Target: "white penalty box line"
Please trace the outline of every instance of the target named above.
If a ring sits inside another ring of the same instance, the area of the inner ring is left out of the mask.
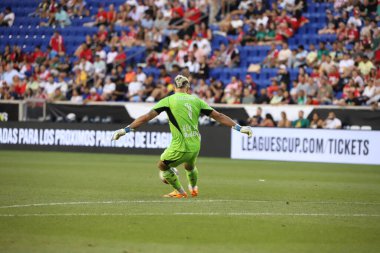
[[[238,203],[242,202],[247,203],[283,203],[290,204],[288,203],[297,204],[309,204],[332,205],[380,205],[380,202],[344,202],[322,201],[306,201],[266,200],[240,200],[218,199],[191,200],[185,199],[178,199],[174,200],[121,200],[99,201],[82,201],[60,202],[38,203],[22,204],[8,205],[4,206],[0,206],[0,209],[24,208],[33,207],[63,206],[78,205],[78,206],[85,205],[101,205],[124,204],[150,204],[156,203],[160,204],[171,203],[186,203],[190,204],[203,203],[216,203],[220,202],[231,203]]]
[[[281,213],[261,212],[253,213],[255,212],[239,213],[233,212],[229,213],[211,212],[201,212],[199,213],[44,213],[14,214],[0,214],[0,218],[3,217],[84,217],[115,216],[120,216],[118,217],[127,216],[254,216],[258,217],[260,216],[275,217],[279,216],[302,217],[358,217],[375,217],[380,218],[380,214],[366,214],[362,213],[344,214],[322,213]]]

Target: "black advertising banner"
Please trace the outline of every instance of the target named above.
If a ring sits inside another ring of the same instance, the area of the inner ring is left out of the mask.
[[[0,149],[23,150],[75,151],[86,152],[120,153],[133,154],[161,154],[166,147],[170,144],[171,136],[168,125],[147,125],[138,129],[138,131],[129,133],[117,141],[111,141],[111,137],[114,130],[119,129],[122,125],[108,124],[96,124],[42,123],[26,123],[8,122],[6,123],[0,123]],[[202,141],[202,147],[200,155],[214,157],[230,157],[230,129],[222,127],[201,127]]]
[[[0,121],[18,121],[19,119],[19,105],[17,104],[9,103],[0,103]]]

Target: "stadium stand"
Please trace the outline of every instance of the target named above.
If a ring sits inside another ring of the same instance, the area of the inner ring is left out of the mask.
[[[13,24],[0,26],[0,99],[44,98],[53,101],[70,100],[74,102],[99,101],[156,101],[173,92],[173,76],[181,72],[191,77],[193,93],[211,103],[238,104],[242,103],[301,104],[369,105],[380,100],[380,55],[379,6],[377,1],[368,1],[365,6],[361,1],[248,1],[210,1],[207,6],[204,1],[158,1],[112,0],[106,1],[90,0],[48,1],[26,0],[21,1],[4,0],[0,2],[1,20],[7,15],[6,6],[15,16]]]

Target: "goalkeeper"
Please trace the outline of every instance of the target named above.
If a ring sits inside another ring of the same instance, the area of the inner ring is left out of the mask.
[[[136,119],[128,126],[118,130],[113,133],[112,140],[117,140],[128,132],[133,131],[145,123],[151,120],[165,110],[169,119],[170,130],[172,134],[172,140],[170,145],[163,153],[158,163],[158,167],[162,172],[163,177],[175,190],[163,197],[186,198],[187,194],[180,182],[177,175],[171,168],[184,164],[189,184],[189,189],[193,197],[198,196],[198,188],[197,184],[198,178],[198,170],[196,166],[196,162],[200,149],[201,136],[198,130],[198,121],[200,114],[204,114],[214,119],[221,124],[252,137],[251,127],[241,126],[235,123],[230,117],[218,112],[212,108],[204,101],[188,93],[190,86],[189,80],[185,76],[179,75],[175,77],[175,94],[162,99],[156,104],[150,112]]]

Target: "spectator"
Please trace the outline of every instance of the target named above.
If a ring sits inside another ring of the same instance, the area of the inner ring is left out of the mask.
[[[358,69],[359,69],[361,74],[365,76],[369,75],[371,69],[375,68],[374,64],[370,61],[367,55],[363,55],[361,58],[363,59],[359,62]]]
[[[281,104],[282,103],[284,98],[283,95],[283,90],[281,89],[279,89],[275,92],[273,92],[273,95],[270,101],[270,104],[274,105],[279,104]]]
[[[320,128],[318,129],[323,128],[324,121],[320,118],[318,113],[314,112],[316,113],[313,113],[312,119],[310,123],[310,128],[314,128],[315,129]]]
[[[240,59],[239,51],[234,42],[231,42],[228,47],[226,51],[224,52],[224,56],[222,57],[226,60],[224,62],[226,67],[230,67],[230,68],[238,66]]]
[[[95,82],[99,79],[103,79],[105,77],[106,71],[106,66],[105,62],[101,59],[99,55],[96,55],[94,65],[93,63],[94,71],[94,76]]]
[[[328,84],[327,77],[324,76],[320,78],[320,82],[319,87],[317,94],[317,99],[320,104],[330,104],[332,103],[333,95],[333,91],[331,86],[329,85]]]
[[[252,91],[248,88],[244,88],[243,94],[243,98],[241,100],[241,104],[251,104],[255,102],[255,98],[253,94],[252,95]]]
[[[292,122],[292,126],[296,128],[308,128],[310,123],[308,119],[304,118],[304,111],[300,110],[298,114],[298,119]]]
[[[283,42],[282,45],[282,49],[279,51],[277,61],[278,64],[283,64],[287,65],[292,53],[288,46],[289,45],[285,42]]]
[[[13,84],[14,76],[19,76],[17,77],[23,78],[23,77],[17,70],[13,68],[13,67],[10,63],[6,65],[6,70],[3,74],[3,81],[7,83],[8,86],[12,86]]]
[[[13,26],[13,24],[15,20],[15,15],[12,11],[11,7],[6,7],[4,13],[0,14],[0,26],[4,26],[9,27]]]
[[[263,62],[263,66],[266,67],[273,68],[278,65],[277,60],[279,51],[277,50],[276,45],[275,43],[271,43],[271,45],[270,50],[269,50],[267,55]]]
[[[50,47],[51,45],[52,51],[53,51],[58,54],[66,52],[65,51],[64,42],[63,38],[59,33],[58,31],[55,31],[53,35],[50,40],[49,45]]]
[[[265,116],[264,120],[263,120],[259,126],[264,127],[276,127],[276,124],[274,120],[272,115],[269,113],[268,112]]]
[[[54,78],[51,76],[49,76],[46,82],[41,83],[41,85],[44,89],[44,93],[48,96],[46,97],[52,98],[56,89],[60,88],[59,84],[55,82],[54,83]]]
[[[67,14],[67,10],[66,6],[63,6],[59,5],[57,11],[54,15],[55,20],[55,24],[60,26],[62,28],[66,27],[71,25],[71,21],[68,12]]]
[[[73,89],[73,91],[70,101],[73,103],[78,103],[76,104],[83,103],[83,98],[79,91],[77,90],[79,89]]]
[[[287,115],[285,111],[282,111],[281,114],[281,120],[278,122],[277,127],[284,128],[288,128],[292,127],[292,122],[287,119]]]
[[[329,112],[328,116],[324,122],[323,127],[323,128],[328,129],[338,129],[342,128],[342,121],[337,118],[336,117],[334,112]]]
[[[297,51],[296,55],[295,56],[295,60],[293,64],[291,65],[295,68],[297,68],[302,67],[306,65],[306,58],[308,54],[309,53],[305,50],[303,45],[299,45]]]

